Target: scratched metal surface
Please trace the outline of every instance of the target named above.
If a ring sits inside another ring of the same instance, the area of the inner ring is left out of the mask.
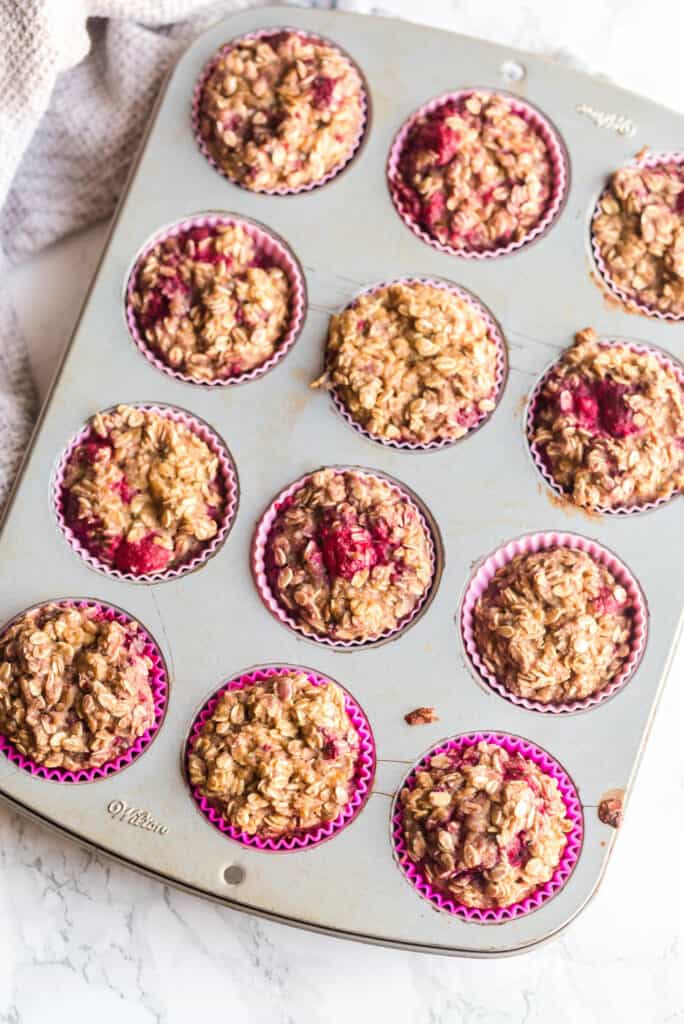
[[[539,374],[577,329],[592,324],[600,334],[640,339],[677,353],[684,328],[628,315],[605,302],[589,275],[588,216],[606,175],[644,146],[673,150],[684,133],[683,118],[603,82],[506,48],[400,22],[315,10],[265,8],[238,14],[200,37],[183,56],[170,77],[53,391],[50,396],[0,536],[0,621],[33,603],[63,596],[94,597],[120,606],[141,620],[161,645],[171,673],[168,717],[154,744],[135,764],[117,776],[85,786],[65,786],[36,779],[2,760],[0,790],[14,805],[144,871],[237,908],[356,939],[450,954],[501,955],[541,942],[571,920],[595,890],[608,860],[614,834],[597,820],[595,808],[604,790],[630,784],[677,633],[684,591],[681,498],[654,513],[623,519],[591,519],[552,505],[528,455],[522,431],[522,404]],[[389,840],[389,800],[409,765],[441,736],[474,729],[506,730],[529,738],[557,757],[577,784],[584,808],[586,833],[580,863],[563,891],[532,915],[498,926],[474,925],[434,911],[413,892],[393,863]],[[380,760],[374,793],[357,821],[337,838],[311,851],[278,856],[240,848],[206,824],[191,802],[181,771],[181,751],[195,710],[223,680],[250,665],[282,662],[311,666],[348,686],[369,713]],[[250,578],[248,549],[255,521],[273,495],[304,472],[325,463],[351,463],[384,471],[406,482],[425,501],[440,526],[446,558],[439,591],[427,614],[399,640],[374,649],[339,654],[300,639],[272,619],[260,602]],[[517,708],[477,685],[465,665],[455,622],[463,586],[475,561],[515,535],[538,529],[572,529],[615,549],[640,579],[650,607],[650,634],[644,659],[631,683],[614,699],[585,714],[552,717]],[[152,587],[116,581],[87,568],[60,536],[50,502],[50,479],[61,449],[95,410],[131,401],[174,403],[203,417],[225,438],[237,463],[241,487],[239,515],[226,545],[200,572]],[[328,315],[370,282],[402,275],[440,275],[473,290],[501,321],[510,346],[511,370],[502,402],[488,425],[464,443],[433,454],[387,450],[364,439],[344,423],[325,396],[306,387],[319,370]],[[122,289],[131,261],[148,236],[169,222],[208,208],[249,215],[282,233],[304,265],[310,298],[306,327],[292,352],[275,370],[248,386],[210,391],[175,381],[146,363],[127,336],[122,310]],[[423,244],[398,220],[386,192],[384,170],[390,142],[405,117],[427,99],[446,90],[475,85],[508,88],[538,104],[560,129],[571,157],[571,190],[561,219],[544,239],[513,256],[493,261],[456,260]],[[320,191],[287,198],[252,195],[227,183],[203,160],[189,131],[191,89],[205,62],[227,38],[254,28],[283,24],[315,30],[338,42],[357,59],[371,86],[372,118],[367,142],[350,169]],[[576,109],[579,104],[629,117],[637,128],[632,138],[599,127]],[[122,822],[107,812],[112,801],[144,809],[167,829],[165,835]],[[429,728],[407,729],[402,713],[418,705],[436,705],[441,723]],[[502,76],[501,65],[512,58],[525,64],[526,79],[512,87]],[[243,881],[231,887],[223,879],[228,864],[243,868]]]

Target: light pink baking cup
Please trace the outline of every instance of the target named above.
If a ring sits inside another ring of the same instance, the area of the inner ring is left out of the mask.
[[[20,754],[8,738],[0,734],[0,751],[14,764],[38,778],[64,783],[83,783],[96,781],[113,775],[130,765],[150,746],[164,720],[168,696],[168,679],[165,664],[160,650],[155,642],[137,620],[114,607],[89,600],[62,600],[44,603],[66,608],[96,608],[102,617],[110,621],[115,620],[125,626],[135,623],[139,626],[135,634],[146,641],[142,652],[152,663],[149,680],[154,702],[155,715],[153,724],[123,754],[97,768],[70,771],[54,768],[47,768]],[[3,634],[19,616],[15,616],[3,629]]]
[[[423,284],[451,292],[476,309],[487,325],[489,336],[497,345],[497,365],[494,391],[490,397],[497,404],[493,410],[480,414],[478,421],[459,438],[444,438],[425,443],[410,441],[388,440],[372,433],[362,426],[352,415],[334,387],[328,389],[335,408],[347,423],[363,436],[386,447],[415,451],[428,451],[449,447],[464,440],[479,429],[488,420],[493,416],[501,398],[508,371],[508,361],[507,348],[501,329],[487,308],[469,291],[457,285],[441,280],[430,278],[400,278],[370,286],[359,293],[350,305],[352,308],[361,296],[374,293],[394,284]]]
[[[125,316],[128,329],[137,348],[152,365],[166,374],[184,382],[203,387],[225,387],[244,383],[259,378],[283,359],[293,346],[301,330],[307,310],[307,295],[304,274],[298,261],[283,239],[264,226],[243,216],[227,214],[203,214],[188,218],[158,232],[144,247],[137,257],[127,280],[125,299]],[[174,369],[157,354],[147,341],[137,322],[131,300],[139,271],[145,258],[152,249],[167,238],[183,233],[191,229],[206,227],[211,229],[224,224],[241,226],[254,242],[259,254],[268,258],[271,264],[280,268],[286,275],[290,284],[291,300],[290,320],[282,339],[275,351],[267,360],[251,370],[228,377],[201,380]]]
[[[546,382],[555,370],[565,353],[546,368],[530,395],[525,416],[526,434],[529,449],[534,464],[546,483],[555,495],[572,507],[589,514],[596,513],[608,516],[626,516],[639,514],[661,507],[680,495],[680,491],[674,491],[671,495],[647,502],[626,506],[597,506],[586,509],[573,503],[568,493],[562,489],[552,476],[540,447],[531,440],[537,415],[537,405]],[[652,346],[640,345],[618,339],[600,339],[601,346],[622,346],[640,354],[651,354],[665,367],[674,372],[684,390],[684,366],[666,353]]]
[[[391,811],[391,831],[395,860],[407,880],[421,896],[438,909],[476,923],[485,924],[498,924],[521,917],[541,907],[558,893],[568,880],[580,856],[583,838],[583,815],[577,790],[561,765],[542,749],[519,737],[507,733],[479,732],[459,735],[444,741],[426,753],[410,771],[397,791]],[[484,909],[467,906],[456,902],[430,884],[418,866],[410,859],[403,835],[403,811],[399,799],[400,791],[407,786],[413,788],[416,772],[427,765],[430,759],[438,754],[464,750],[482,741],[499,745],[512,754],[519,754],[532,761],[557,782],[566,810],[566,816],[572,823],[560,861],[550,881],[539,887],[534,893],[523,900],[505,907]]]
[[[679,321],[684,320],[684,313],[663,312],[638,300],[638,293],[632,293],[621,288],[611,279],[610,272],[601,255],[598,244],[593,231],[593,223],[595,218],[600,212],[600,203],[609,190],[607,185],[600,194],[592,213],[590,227],[590,238],[593,257],[603,283],[616,298],[626,305],[628,311],[636,311],[650,317],[668,321]],[[634,161],[634,166],[645,168],[657,167],[666,164],[682,164],[684,173],[684,153],[675,152],[673,153],[650,153],[641,158]]]
[[[341,686],[344,693],[345,710],[357,733],[360,743],[353,784],[354,788],[350,801],[333,821],[295,833],[278,837],[262,837],[245,833],[220,816],[207,799],[201,795],[197,787],[192,790],[192,795],[204,817],[225,835],[240,843],[260,850],[272,852],[292,852],[314,847],[336,836],[359,815],[370,795],[376,768],[376,755],[374,738],[367,716],[355,699]],[[226,684],[206,703],[194,722],[187,745],[186,756],[191,752],[205,722],[211,715],[219,700],[225,692],[243,688],[286,671],[304,671],[309,681],[317,686],[330,682],[328,678],[312,671],[301,669],[297,666],[286,665],[264,667],[238,676]]]
[[[562,532],[545,532],[522,536],[499,548],[483,560],[468,583],[462,602],[460,620],[463,644],[471,666],[477,678],[507,700],[526,709],[555,715],[586,710],[596,706],[617,693],[632,677],[641,660],[647,639],[648,627],[648,613],[645,597],[635,577],[623,563],[607,548],[580,535]],[[628,594],[628,606],[632,613],[631,651],[618,674],[599,691],[586,698],[560,703],[547,703],[520,697],[510,691],[486,666],[480,655],[474,633],[473,615],[476,602],[486,591],[496,572],[516,556],[562,547],[583,551],[596,562],[606,567]]]
[[[284,504],[311,479],[312,473],[304,475],[278,494],[258,522],[252,542],[252,572],[257,589],[266,608],[282,623],[306,639],[339,650],[345,650],[376,645],[395,637],[406,629],[418,616],[427,605],[436,591],[438,580],[437,552],[433,529],[415,499],[398,483],[389,477],[353,467],[331,467],[340,471],[348,470],[391,485],[394,491],[412,506],[425,530],[428,539],[431,561],[432,581],[412,611],[395,628],[388,630],[373,638],[339,641],[308,631],[281,605],[269,584],[266,563],[266,549],[271,530]]]
[[[558,217],[564,205],[569,186],[569,162],[567,152],[558,132],[546,117],[532,105],[511,94],[498,90],[469,88],[443,94],[431,100],[409,117],[397,134],[390,149],[387,167],[387,180],[393,203],[401,219],[414,234],[427,244],[444,253],[470,259],[490,259],[515,252],[544,234]],[[408,209],[401,191],[400,158],[410,133],[421,118],[436,111],[447,102],[460,100],[475,93],[502,96],[509,104],[513,112],[522,117],[544,141],[548,149],[554,182],[553,190],[543,217],[522,239],[488,250],[476,250],[465,247],[455,247],[439,241],[427,232]]]
[[[59,527],[69,545],[91,568],[117,579],[141,583],[157,583],[177,578],[199,568],[219,550],[231,530],[237,510],[239,492],[237,474],[230,452],[220,437],[203,421],[176,407],[132,403],[132,407],[142,411],[155,413],[185,426],[204,441],[219,461],[219,478],[225,498],[225,508],[216,535],[204,544],[197,554],[173,568],[157,572],[137,575],[119,570],[105,563],[81,541],[66,520],[65,511],[67,493],[64,482],[66,469],[74,451],[91,437],[93,430],[88,423],[69,444],[59,459],[53,481],[53,502]]]
[[[198,146],[203,155],[215,170],[233,184],[253,193],[279,196],[292,195],[310,191],[327,183],[343,171],[356,156],[367,131],[368,117],[368,96],[365,81],[355,61],[335,43],[312,32],[280,27],[272,27],[236,37],[224,44],[203,70],[193,92],[191,114],[193,133]],[[221,58],[238,44],[273,35],[283,31],[298,35],[307,39],[336,49],[347,59],[357,73],[362,114],[357,133],[351,140],[347,156],[321,178],[296,188],[281,186],[271,189],[250,189],[240,180],[231,176],[212,156],[201,133],[200,118],[200,104],[205,85],[215,66]]]

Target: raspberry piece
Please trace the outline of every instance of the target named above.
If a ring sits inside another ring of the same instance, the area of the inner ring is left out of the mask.
[[[320,540],[324,563],[331,576],[351,580],[356,573],[365,569],[371,570],[377,563],[378,557],[370,533],[358,524],[350,525],[322,526]]]
[[[469,429],[477,425],[480,416],[479,412],[475,406],[471,406],[470,408],[464,408],[459,410],[456,419],[459,425],[465,428]]]
[[[602,428],[611,436],[615,438],[623,438],[637,432],[639,428],[633,423],[633,414],[631,409],[624,400],[625,396],[630,393],[626,386],[615,382],[609,379],[605,379],[597,384],[596,393],[600,411],[600,417]]]
[[[315,77],[312,84],[313,102],[313,106],[318,110],[326,109],[331,106],[335,87],[337,80],[323,75]]]
[[[440,112],[440,120],[428,123],[417,133],[414,145],[417,150],[429,150],[437,154],[437,166],[441,167],[446,165],[458,151],[461,136],[448,126],[441,118],[448,116],[445,112]]]
[[[603,587],[594,602],[594,611],[598,614],[617,614],[624,608],[627,603],[627,597],[625,593],[625,599],[621,602],[616,599],[614,590],[608,587]]]
[[[560,392],[559,403],[561,411],[573,413],[580,427],[592,433],[603,433],[616,439],[621,439],[638,432],[639,428],[633,421],[633,413],[624,397],[632,392],[626,386],[607,378],[591,384],[583,381]]]
[[[159,571],[166,568],[172,556],[172,552],[153,542],[156,535],[154,532],[147,535],[137,542],[121,541],[116,550],[114,558],[115,567],[123,572],[130,572],[137,575]]]
[[[527,861],[528,857],[527,845],[525,837],[526,833],[522,831],[515,836],[513,840],[506,849],[506,854],[510,864],[517,867],[522,865]]]
[[[168,299],[159,289],[155,289],[150,293],[145,306],[145,310],[141,318],[145,327],[153,326],[157,322],[167,316],[169,311],[169,303]]]
[[[112,449],[110,438],[93,438],[82,445],[80,450],[82,458],[89,463],[92,464],[100,459],[100,453],[107,449],[110,453]]]
[[[446,212],[445,198],[443,192],[434,192],[423,204],[421,211],[421,218],[423,223],[429,228],[434,228],[444,219]]]
[[[120,480],[113,484],[111,489],[119,493],[124,503],[129,504],[133,498],[138,492],[135,488],[131,488],[127,482],[125,477],[122,476]]]
[[[205,227],[198,227],[190,229],[187,233],[186,239],[194,241],[196,244],[212,236],[209,227],[203,226]]]
[[[290,39],[292,34],[288,31],[283,31],[279,32],[276,32],[269,35],[262,36],[260,42],[266,42],[276,53],[280,47]]]

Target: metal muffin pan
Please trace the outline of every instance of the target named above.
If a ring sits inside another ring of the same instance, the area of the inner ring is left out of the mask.
[[[555,64],[496,45],[387,19],[308,9],[269,7],[239,13],[205,33],[188,49],[171,73],[113,225],[109,242],[33,439],[0,535],[0,621],[35,603],[63,597],[90,597],[119,606],[138,619],[162,648],[171,677],[168,713],[155,742],[126,772],[80,786],[46,782],[0,759],[0,792],[11,804],[60,830],[172,885],[269,918],[357,940],[451,955],[499,956],[533,946],[558,932],[580,911],[601,881],[616,834],[596,816],[604,792],[630,786],[673,650],[684,603],[684,550],[681,544],[682,498],[641,516],[592,518],[553,502],[528,453],[523,424],[524,400],[553,356],[569,344],[574,331],[590,324],[602,335],[648,342],[676,354],[682,327],[625,313],[596,286],[589,240],[589,216],[608,174],[631,159],[641,146],[670,151],[684,135],[684,119],[639,97]],[[564,888],[534,913],[497,925],[473,924],[434,910],[408,886],[393,860],[389,826],[391,798],[412,763],[445,736],[474,731],[509,732],[529,739],[557,759],[577,786],[584,812],[584,841],[579,863]],[[308,851],[275,855],[239,846],[201,820],[182,772],[182,755],[194,714],[223,682],[257,664],[304,665],[340,681],[364,707],[373,727],[379,760],[373,793],[358,819],[330,841]],[[341,652],[304,640],[275,620],[263,606],[250,574],[250,543],[256,522],[274,495],[303,474],[323,464],[358,465],[394,476],[420,496],[439,526],[444,546],[444,571],[433,603],[408,632],[385,645]],[[544,715],[518,707],[476,684],[464,660],[458,626],[459,605],[474,562],[521,533],[551,530],[579,532],[612,549],[634,573],[649,602],[650,628],[644,656],[632,680],[610,701],[576,715]],[[178,405],[207,421],[228,444],[240,479],[240,509],[227,543],[198,571],[158,585],[134,584],[95,572],[63,541],[51,502],[51,479],[64,447],[93,413],[124,401]],[[404,276],[444,277],[471,290],[501,323],[509,345],[510,370],[500,405],[484,427],[453,447],[431,452],[398,451],[371,441],[349,428],[326,396],[307,387],[321,369],[328,315],[372,282]],[[122,308],[125,283],[136,254],[161,227],[206,209],[249,216],[281,234],[305,268],[309,304],[305,327],[291,351],[270,373],[239,387],[208,389],[177,381],[143,359],[128,334]],[[570,187],[564,211],[545,237],[514,254],[494,260],[457,259],[423,243],[399,220],[386,189],[386,157],[404,119],[434,95],[468,86],[502,88],[531,100],[556,125],[570,153]],[[256,29],[283,25],[315,31],[339,44],[356,59],[370,86],[371,116],[365,143],[348,169],[320,189],[285,197],[252,194],[225,181],[201,155],[190,129],[192,89],[205,64],[227,39]],[[418,705],[435,705],[440,723],[409,729],[402,715]]]

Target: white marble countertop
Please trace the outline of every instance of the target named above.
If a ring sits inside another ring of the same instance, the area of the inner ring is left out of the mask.
[[[679,725],[684,718],[684,648],[675,661],[605,881],[588,907],[561,937],[525,956],[493,962],[444,959],[357,945],[259,921],[173,891],[97,856],[0,808],[0,1023],[25,1024],[48,1020],[55,1024],[92,1019],[102,1022],[185,1024],[190,1020],[218,1019],[237,1024],[335,1024],[391,1020],[399,1024],[533,1024],[614,1021],[643,1024],[684,1021],[684,948],[674,878],[684,843],[684,773]],[[513,5],[507,0],[466,0],[415,5],[385,2],[382,9],[544,53],[608,75],[619,83],[673,106],[681,101],[681,45],[684,13],[667,0],[641,4],[616,0],[577,0],[569,6],[541,0]],[[12,273],[9,283],[42,397],[71,330],[104,241],[107,225],[99,225],[60,244]],[[654,838],[662,847],[653,863]]]

